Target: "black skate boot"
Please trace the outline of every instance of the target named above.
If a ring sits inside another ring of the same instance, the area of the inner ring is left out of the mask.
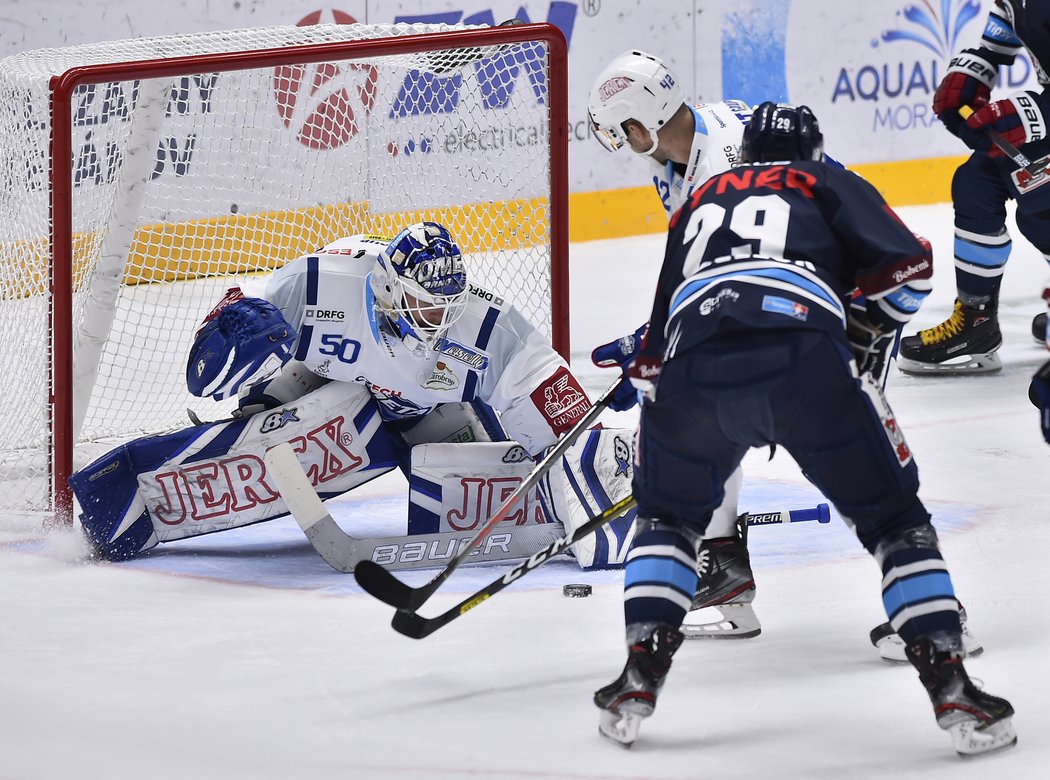
[[[684,624],[681,629],[686,639],[711,638],[742,639],[756,636],[761,633],[761,626],[751,605],[755,596],[756,588],[746,543],[747,515],[743,513],[738,520],[739,536],[702,540],[698,555],[697,571],[699,578],[696,594],[692,601],[691,612],[714,606],[722,615],[722,620],[708,623]]]
[[[964,669],[960,650],[939,651],[938,646],[961,646],[960,638],[956,636],[943,641],[924,638],[906,646],[907,658],[919,672],[920,681],[927,690],[933,706],[938,725],[950,733],[956,751],[963,756],[976,755],[1007,747],[1016,743],[1017,739],[1012,722],[1013,709],[1008,701],[983,692],[972,683]]]
[[[1002,341],[994,302],[981,306],[967,306],[957,299],[952,315],[944,322],[932,328],[920,331],[915,335],[902,339],[898,363],[900,370],[912,375],[992,373],[1002,369],[1002,361],[995,353],[1000,348]]]
[[[1050,349],[1050,339],[1047,332],[1047,323],[1048,315],[1044,312],[1035,316],[1032,322],[1032,334],[1034,339],[1037,343],[1044,344]]]
[[[626,747],[630,747],[636,738],[642,720],[650,716],[655,709],[656,701],[670,667],[672,657],[683,641],[683,634],[668,625],[657,625],[646,639],[631,645],[628,650],[628,660],[622,673],[618,679],[594,693],[594,703],[602,710],[599,725],[600,734]]]

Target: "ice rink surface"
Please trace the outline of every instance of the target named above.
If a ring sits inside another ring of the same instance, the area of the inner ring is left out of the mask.
[[[972,761],[956,757],[913,670],[879,660],[867,632],[883,620],[878,569],[840,522],[752,529],[751,544],[763,634],[752,640],[690,642],[679,651],[657,710],[630,751],[599,738],[592,692],[618,675],[623,665],[621,572],[582,573],[571,560],[554,561],[425,640],[406,639],[388,627],[391,611],[322,561],[288,520],[164,546],[147,559],[123,564],[84,563],[81,543],[68,532],[44,536],[35,526],[0,520],[0,780],[361,778],[632,780],[643,778],[901,779],[1044,778],[1050,761],[1050,689],[1046,661],[1050,640],[1050,455],[1027,397],[1028,378],[1048,355],[1028,332],[1048,271],[1040,254],[1019,238],[1006,272],[1001,310],[1005,370],[994,376],[959,378],[892,377],[887,392],[920,467],[923,497],[933,514],[958,593],[987,652],[968,662],[969,673],[1015,705],[1018,747]],[[571,247],[573,367],[593,397],[614,379],[588,361],[591,347],[631,331],[646,318],[665,238],[657,235]],[[809,507],[821,500],[785,452],[753,451],[745,461],[744,510]],[[906,333],[945,319],[954,296],[949,206],[900,208],[904,221],[934,242],[935,291]],[[334,504],[338,520],[352,532],[402,532],[406,499],[401,478],[391,475]],[[422,612],[435,615],[501,573],[506,566],[463,568]],[[587,599],[563,598],[561,584],[590,581],[595,593]],[[606,426],[632,427],[635,414],[606,413]],[[434,572],[417,572],[404,577],[420,582]]]

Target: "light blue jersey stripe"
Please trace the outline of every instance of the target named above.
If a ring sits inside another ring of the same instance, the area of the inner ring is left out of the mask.
[[[883,592],[883,600],[887,614],[891,616],[906,606],[937,598],[954,598],[954,592],[950,578],[947,572],[941,570],[910,577],[897,581]]]
[[[697,576],[695,571],[673,558],[653,556],[632,560],[625,570],[625,590],[634,585],[643,584],[653,584],[669,586],[690,595],[695,591]]]
[[[1012,248],[1010,243],[993,246],[977,244],[958,237],[956,237],[954,243],[954,252],[957,259],[967,263],[987,268],[995,268],[1002,267],[1007,262]]]

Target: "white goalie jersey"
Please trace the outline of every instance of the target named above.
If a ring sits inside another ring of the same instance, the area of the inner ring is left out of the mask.
[[[465,313],[451,325],[434,350],[412,349],[392,332],[383,316],[377,313],[368,277],[388,240],[378,236],[359,235],[335,241],[315,253],[299,258],[276,271],[267,282],[263,296],[278,308],[299,334],[293,358],[322,379],[366,385],[387,421],[426,415],[439,404],[480,400],[495,409],[506,432],[534,455],[552,444],[584,414],[591,404],[561,357],[519,311],[495,293],[471,284]]]

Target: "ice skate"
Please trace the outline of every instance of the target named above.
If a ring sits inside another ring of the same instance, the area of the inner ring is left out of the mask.
[[[1047,330],[1047,324],[1048,316],[1046,312],[1042,312],[1034,317],[1032,323],[1032,334],[1034,339],[1037,343],[1044,344],[1050,349],[1050,335]]]
[[[878,650],[881,658],[892,663],[905,663],[909,661],[905,651],[905,645],[890,623],[886,622],[872,629],[869,636],[872,643]],[[967,625],[966,612],[964,608],[960,608],[960,620],[962,627],[962,643],[963,657],[977,656],[984,651],[983,645],[969,632]]]
[[[761,626],[752,606],[756,588],[746,544],[746,530],[742,535],[701,541],[696,572],[699,576],[697,592],[692,601],[691,612],[713,607],[721,613],[722,620],[697,623],[683,623],[681,630],[686,639],[740,639],[753,637],[761,634]],[[746,529],[746,515],[742,515],[744,528]]]
[[[656,700],[670,666],[672,657],[683,641],[682,633],[666,625],[660,625],[655,628],[647,638],[630,646],[626,665],[620,677],[612,683],[594,692],[594,703],[602,710],[599,723],[599,733],[625,747],[630,747],[637,737],[641,722],[652,714],[656,705]]]
[[[920,680],[930,696],[938,725],[950,733],[955,750],[961,755],[968,756],[986,753],[1015,745],[1017,738],[1012,722],[1013,708],[1007,700],[985,693],[975,686],[966,673],[960,651],[939,651],[937,643],[927,637],[906,646],[907,658],[919,672]],[[958,644],[958,637],[952,637],[949,644]]]
[[[952,315],[939,325],[902,339],[898,363],[901,371],[912,375],[989,373],[1001,370],[1003,361],[995,354],[1003,343],[993,303],[978,307],[965,305],[957,299]]]

